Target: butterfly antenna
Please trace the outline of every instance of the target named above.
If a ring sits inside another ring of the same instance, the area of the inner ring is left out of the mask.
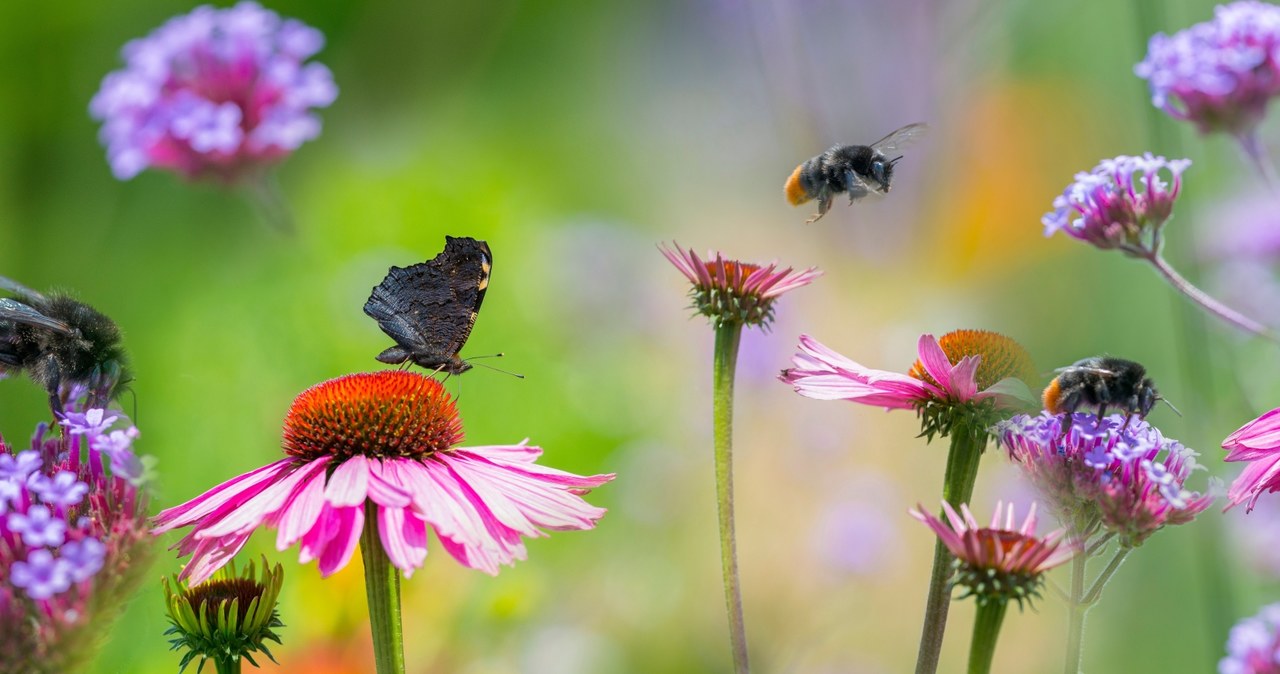
[[[476,363],[476,365],[498,372],[510,375],[520,379],[526,378],[523,374],[519,374],[505,370],[481,363]],[[491,358],[502,357],[506,354],[500,352],[495,354],[490,354],[482,356],[474,356],[467,359],[467,362],[485,358]]]
[[[1167,405],[1180,417],[1182,416],[1180,412],[1168,399],[1162,397],[1158,399],[1162,401]]]

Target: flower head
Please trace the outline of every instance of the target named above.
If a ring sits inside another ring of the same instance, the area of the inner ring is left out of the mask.
[[[693,301],[693,308],[716,323],[735,322],[745,325],[767,326],[773,317],[775,299],[788,291],[810,283],[822,273],[814,267],[797,273],[790,268],[779,270],[776,262],[765,266],[725,259],[719,252],[709,253],[706,262],[691,249],[686,250],[673,243],[674,250],[659,245],[660,252],[694,285],[690,294]]]
[[[1218,674],[1280,674],[1280,621],[1280,603],[1264,606],[1257,615],[1245,618],[1232,627],[1226,646],[1227,656],[1219,661]]]
[[[63,417],[60,435],[41,423],[27,449],[17,452],[0,439],[0,636],[0,671],[44,673],[77,671],[135,584],[146,565],[151,539],[146,533],[146,496],[140,485],[115,472],[97,447],[99,439],[124,417],[108,410],[83,408],[83,399],[72,399]],[[121,456],[134,457],[131,443],[138,430],[129,426],[130,443],[116,449]]]
[[[1086,533],[1097,523],[1118,536],[1123,546],[1135,547],[1163,526],[1187,523],[1211,504],[1214,496],[1186,490],[1185,481],[1199,465],[1195,462],[1196,452],[1163,435],[1146,421],[1113,414],[1101,420],[1090,414],[1075,414],[1066,433],[1063,427],[1064,415],[1041,414],[1035,416],[1019,415],[997,425],[996,434],[1009,455],[1074,534]]]
[[[793,367],[783,371],[780,378],[806,397],[828,400],[846,400],[889,409],[915,409],[924,417],[926,434],[947,433],[957,414],[989,415],[997,410],[1017,408],[1035,400],[1025,382],[1036,375],[1030,356],[1016,341],[998,333],[979,330],[956,330],[936,340],[933,335],[923,334],[918,341],[919,358],[905,374],[868,368],[839,354],[806,335],[801,335],[799,349],[793,358]],[[977,427],[984,428],[989,424],[973,419]]]
[[[225,10],[204,6],[172,19],[146,37],[127,43],[123,50],[126,68],[107,75],[90,105],[91,116],[104,122],[100,135],[115,177],[126,181],[150,166],[170,170],[189,178],[216,177],[230,182],[247,172],[279,161],[320,133],[320,120],[310,109],[329,106],[338,95],[329,70],[320,63],[303,63],[323,47],[323,36],[317,30],[293,19],[282,20],[277,14],[247,0]]]
[[[1061,529],[1042,537],[1036,535],[1037,518],[1034,503],[1021,526],[1016,524],[1014,505],[997,504],[989,527],[979,527],[967,505],[961,505],[961,516],[944,500],[942,506],[947,519],[946,523],[918,506],[909,513],[933,530],[941,541],[956,558],[957,572],[955,584],[966,587],[970,595],[980,603],[1015,600],[1019,603],[1038,597],[1043,573],[1071,559],[1079,548],[1063,542],[1065,530]]]
[[[1153,104],[1175,118],[1193,122],[1201,133],[1223,131],[1238,135],[1250,133],[1265,115],[1268,100],[1280,93],[1280,7],[1268,3],[1246,0],[1218,6],[1213,20],[1195,25],[1171,36],[1157,34],[1151,37],[1146,58],[1135,66],[1135,74],[1149,81]]]
[[[1053,203],[1055,210],[1042,217],[1046,237],[1060,230],[1072,237],[1089,243],[1101,249],[1117,248],[1131,255],[1148,256],[1159,252],[1160,229],[1169,218],[1181,186],[1181,175],[1191,163],[1189,159],[1170,160],[1147,153],[1141,157],[1123,156],[1104,160],[1090,172],[1077,173],[1075,179]],[[1166,182],[1160,175],[1162,170],[1167,171],[1170,182]]]
[[[1248,500],[1246,511],[1251,511],[1260,495],[1265,491],[1270,493],[1280,490],[1280,408],[1270,411],[1247,423],[1227,437],[1221,445],[1229,452],[1224,460],[1228,462],[1244,461],[1248,463],[1241,475],[1232,482],[1227,493],[1228,509]]]
[[[260,574],[255,571],[255,563],[251,561],[241,574],[237,572],[234,562],[218,571],[205,583],[192,587],[175,577],[171,586],[169,578],[163,579],[163,587],[170,626],[165,635],[175,635],[170,641],[174,650],[186,649],[179,667],[183,669],[196,657],[200,658],[202,667],[205,659],[239,661],[242,657],[258,667],[251,654],[261,652],[274,661],[265,641],[282,642],[274,630],[283,626],[277,610],[277,600],[283,584],[283,568],[278,563],[273,569],[264,557],[261,561]]]
[[[426,561],[427,524],[435,530],[442,546],[462,564],[493,574],[527,555],[521,538],[545,536],[543,530],[591,529],[606,511],[587,504],[579,495],[614,478],[613,474],[580,476],[536,465],[541,449],[525,445],[458,447],[463,432],[454,402],[438,380],[405,370],[350,375],[321,383],[298,396],[285,419],[284,438],[286,458],[227,481],[186,503],[163,511],[154,519],[156,534],[187,525],[194,528],[175,546],[182,555],[193,555],[180,576],[194,585],[203,582],[233,557],[258,527],[277,528],[277,550],[300,543],[300,562],[316,559],[325,577],[345,566],[355,549],[368,515],[375,518],[382,545],[392,564],[409,576]]]

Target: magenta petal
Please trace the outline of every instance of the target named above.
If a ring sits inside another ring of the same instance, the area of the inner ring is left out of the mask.
[[[1240,448],[1260,449],[1273,451],[1280,447],[1280,408],[1272,410],[1249,422],[1231,434],[1222,442],[1222,446],[1233,451]],[[1229,457],[1228,461],[1237,460]]]
[[[325,495],[327,502],[337,508],[350,507],[364,504],[368,494],[369,472],[369,460],[361,455],[355,455],[345,461],[337,467],[329,478],[326,488]]]
[[[941,347],[932,334],[922,334],[918,341],[918,353],[921,363],[929,375],[945,390],[951,390],[951,381],[952,365]]]
[[[369,473],[368,495],[370,500],[382,507],[401,508],[408,506],[411,502],[411,495],[397,480],[394,472],[387,465],[397,460],[388,461],[372,460],[368,461]]]
[[[291,458],[286,458],[228,480],[185,503],[165,510],[154,517],[152,533],[157,534],[165,532],[177,527],[186,526],[200,521],[210,513],[229,503],[236,504],[241,503],[262,490],[262,485],[274,479],[278,473],[289,468],[295,460]]]
[[[339,509],[337,526],[319,557],[319,570],[323,578],[343,568],[349,561],[357,547],[364,523],[364,506]]]
[[[410,577],[415,569],[421,567],[427,556],[427,541],[425,523],[404,508],[384,508],[378,510],[379,533],[383,548],[393,566],[401,570],[406,578]]]
[[[297,469],[283,476],[219,520],[204,528],[196,527],[197,538],[218,537],[234,533],[250,533],[266,519],[284,506],[300,482],[310,478],[318,469],[323,471],[325,461],[321,460],[318,467],[308,464],[299,465]]]
[[[184,567],[179,577],[192,585],[202,583],[224,566],[235,556],[248,540],[250,534],[246,533],[215,539],[206,539],[201,541],[191,550],[192,558]]]
[[[978,390],[975,376],[981,361],[981,355],[963,357],[960,362],[951,369],[948,388],[956,401],[963,402],[973,399]]]
[[[275,523],[278,527],[277,542],[277,550],[283,551],[293,544],[314,527],[324,504],[325,473],[324,468],[328,461],[327,457],[316,462],[318,472],[305,481],[277,515]]]

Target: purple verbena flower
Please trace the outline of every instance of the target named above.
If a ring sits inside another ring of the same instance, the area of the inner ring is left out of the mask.
[[[1257,615],[1245,618],[1232,627],[1226,646],[1227,656],[1219,661],[1218,670],[1219,674],[1280,674],[1280,602],[1263,607]]]
[[[24,450],[15,456],[7,453],[0,453],[0,481],[11,481],[17,483],[24,483],[31,474],[39,470],[43,464],[43,460],[38,452],[30,450]]]
[[[74,472],[63,470],[51,477],[39,474],[33,475],[28,484],[29,489],[36,494],[43,503],[58,506],[64,509],[79,503],[87,493],[89,488],[87,484],[77,479]]]
[[[126,181],[148,167],[172,170],[188,178],[215,177],[228,182],[283,159],[320,132],[321,122],[311,109],[329,106],[338,96],[330,70],[320,63],[303,63],[321,49],[325,40],[319,31],[293,19],[285,19],[253,2],[242,2],[226,10],[205,6],[173,18],[147,36],[127,43],[122,51],[126,67],[107,75],[90,105],[91,116],[104,122],[100,135],[115,177]]]
[[[1160,229],[1169,218],[1181,186],[1181,175],[1192,162],[1188,159],[1170,160],[1147,153],[1142,156],[1122,156],[1102,160],[1092,171],[1077,173],[1075,179],[1053,203],[1055,210],[1042,217],[1046,237],[1060,230],[1072,237],[1092,244],[1101,249],[1118,249],[1138,257],[1147,257],[1159,253]],[[1163,169],[1169,176],[1168,183],[1160,174]]]
[[[56,558],[46,549],[36,549],[29,554],[26,561],[14,561],[10,567],[10,582],[16,587],[24,589],[29,597],[35,600],[45,600],[68,589],[72,583],[67,562]]]
[[[1063,432],[1064,415],[1052,415],[1046,412],[1035,416],[1019,415],[995,427],[1001,445],[1073,533],[1087,532],[1098,524],[1119,537],[1121,545],[1133,548],[1163,526],[1187,523],[1211,504],[1214,496],[1186,490],[1184,481],[1199,467],[1195,460],[1196,453],[1166,436],[1145,421],[1114,414],[1101,420],[1090,414],[1074,414],[1069,431]]]
[[[1216,7],[1214,18],[1169,36],[1161,34],[1152,35],[1145,59],[1135,66],[1135,74],[1149,81],[1153,104],[1175,118],[1192,122],[1202,134],[1221,130],[1237,136],[1249,135],[1265,115],[1269,100],[1280,93],[1280,7],[1268,3],[1246,0]]]
[[[105,545],[95,538],[88,537],[77,541],[66,542],[61,548],[61,560],[66,561],[68,572],[74,582],[82,582],[91,578],[102,568],[107,550]]]
[[[114,430],[109,433],[96,436],[91,442],[92,448],[109,458],[111,471],[116,476],[127,480],[136,485],[145,480],[146,474],[146,467],[136,454],[132,453],[132,443],[139,435],[138,429],[133,426],[123,430]]]
[[[60,422],[71,435],[99,435],[112,425],[119,419],[119,415],[100,408],[93,408],[83,412],[71,410],[63,413]]]
[[[22,540],[28,547],[59,546],[64,542],[67,528],[67,523],[63,520],[54,516],[50,509],[44,505],[32,505],[26,513],[14,512],[9,513],[7,517],[7,530],[21,535]]]

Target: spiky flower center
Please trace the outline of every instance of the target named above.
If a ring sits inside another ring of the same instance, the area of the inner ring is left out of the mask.
[[[748,287],[747,280],[763,269],[761,265],[720,259],[705,262],[706,271],[710,278],[710,283],[697,283],[691,292],[694,308],[700,313],[720,322],[736,322],[746,325],[767,325],[773,318],[773,298],[766,297],[758,291]]]
[[[972,551],[972,558],[957,558],[955,562],[956,570],[954,584],[966,588],[965,597],[974,596],[979,603],[1016,601],[1020,605],[1039,597],[1039,590],[1044,581],[1042,569],[1012,567],[996,562],[1022,550],[1044,545],[1040,540],[1014,531],[998,529],[983,528],[968,532],[965,537],[969,539],[968,549]]]
[[[250,578],[237,578],[214,579],[187,590],[184,596],[196,614],[203,614],[210,624],[216,624],[220,617],[233,600],[237,600],[237,616],[239,624],[243,624],[248,613],[252,601],[263,596],[265,590],[264,586]]]
[[[982,358],[975,377],[979,390],[984,390],[1005,378],[1014,377],[1027,382],[1034,381],[1036,374],[1030,354],[1015,340],[999,333],[983,330],[961,329],[943,335],[937,342],[953,366],[965,357],[978,355]],[[909,370],[908,375],[937,385],[938,384],[926,371],[921,361],[917,360]]]
[[[439,381],[427,376],[406,371],[388,370],[379,372],[353,374],[323,382],[305,391],[297,397],[285,418],[283,444],[285,453],[309,460],[329,455],[341,461],[356,455],[374,458],[401,457],[420,458],[435,452],[448,450],[462,441],[463,431],[455,403]]]

